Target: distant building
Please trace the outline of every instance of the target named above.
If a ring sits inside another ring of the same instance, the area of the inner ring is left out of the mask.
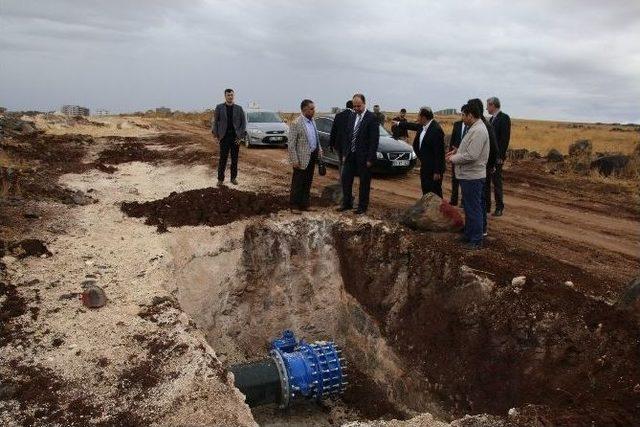
[[[0,114],[2,114],[6,112],[8,110],[4,107],[0,107]]]
[[[444,109],[434,112],[435,115],[457,115],[459,114],[455,108],[447,108],[449,109]]]
[[[332,107],[331,109],[331,113],[334,114],[335,114],[339,113],[342,109],[339,107]]]
[[[171,114],[171,109],[167,107],[159,107],[155,109],[155,112],[158,114]]]
[[[105,109],[100,109],[96,110],[95,114],[99,116],[105,116],[110,115],[110,111]]]
[[[62,113],[69,116],[89,116],[90,112],[91,111],[87,108],[76,105],[63,105],[61,109]]]

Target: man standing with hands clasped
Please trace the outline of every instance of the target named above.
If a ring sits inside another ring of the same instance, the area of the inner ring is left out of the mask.
[[[224,93],[225,99],[225,103],[218,104],[215,109],[212,121],[212,134],[219,142],[220,148],[220,152],[218,168],[218,186],[222,185],[224,181],[226,165],[230,153],[231,155],[231,183],[237,185],[238,164],[239,150],[239,139],[245,138],[246,130],[246,118],[242,107],[234,103],[234,93],[233,89],[225,89]]]
[[[454,148],[446,154],[446,160],[454,165],[456,175],[461,186],[464,203],[465,223],[463,240],[467,249],[476,250],[482,248],[483,234],[483,217],[484,201],[483,192],[486,175],[486,165],[489,157],[490,147],[489,133],[481,118],[482,111],[476,104],[465,104],[462,108],[462,118],[464,123],[469,129],[460,144],[459,148]]]
[[[301,114],[290,126],[289,134],[288,151],[290,162],[293,168],[293,173],[290,194],[290,201],[292,210],[308,211],[310,203],[310,193],[314,172],[315,166],[322,155],[322,150],[319,144],[319,135],[313,118],[315,114],[315,107],[314,102],[308,99],[304,99],[300,104]]]
[[[491,184],[493,183],[495,194],[495,207],[494,216],[502,216],[504,208],[503,195],[503,181],[502,170],[510,140],[511,123],[510,118],[507,114],[501,111],[501,105],[500,100],[496,97],[492,97],[486,100],[487,110],[491,116],[490,123],[494,129],[498,148],[495,169],[487,181],[485,189],[486,193],[486,208],[488,213],[491,208]]]
[[[342,206],[337,210],[342,212],[353,208],[353,200],[352,189],[355,176],[359,176],[359,201],[355,214],[365,214],[368,208],[370,191],[371,175],[370,169],[376,159],[380,133],[379,124],[373,113],[366,109],[365,98],[364,94],[355,94],[352,99],[354,112],[350,117],[348,128],[348,137],[345,141],[346,147],[341,147],[344,158],[341,181],[343,189],[343,197]]]

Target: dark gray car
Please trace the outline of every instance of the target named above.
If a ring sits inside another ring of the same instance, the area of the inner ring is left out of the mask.
[[[383,126],[380,126],[380,136],[377,157],[371,170],[375,173],[395,174],[406,173],[415,167],[417,158],[411,146],[404,142],[393,139]],[[315,120],[320,138],[320,142],[324,152],[324,160],[328,164],[337,166],[339,163],[338,152],[330,150],[329,145],[330,134],[333,123],[334,115],[319,116]]]

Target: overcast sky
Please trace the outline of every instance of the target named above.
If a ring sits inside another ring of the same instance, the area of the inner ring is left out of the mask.
[[[235,88],[238,103],[258,102],[261,107],[295,112],[302,98],[314,99],[321,111],[341,105],[355,92],[364,92],[370,108],[376,102],[386,111],[429,105],[435,109],[460,106],[471,97],[499,96],[504,111],[515,117],[589,121],[640,122],[640,0],[432,1],[298,1],[57,0],[0,0],[0,105],[15,109],[53,110],[67,103],[120,112],[143,110],[163,105],[180,110],[202,110],[222,101],[224,87]]]

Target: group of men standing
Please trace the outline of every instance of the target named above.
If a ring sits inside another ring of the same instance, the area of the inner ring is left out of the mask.
[[[483,114],[484,106],[480,99],[470,99],[461,109],[461,120],[454,123],[448,151],[445,151],[445,133],[429,107],[421,107],[416,124],[407,121],[405,108],[393,121],[392,131],[394,137],[408,141],[408,129],[416,132],[412,145],[420,163],[420,180],[423,195],[432,192],[443,198],[442,183],[447,161],[452,165],[452,187],[450,203],[457,206],[461,188],[461,202],[465,213],[464,244],[470,249],[479,249],[487,232],[487,214],[491,208],[492,184],[495,192],[495,216],[501,216],[504,210],[502,170],[510,138],[510,117],[502,112],[499,98],[490,97],[486,105],[491,118],[487,121]],[[365,214],[369,206],[371,168],[376,159],[380,135],[379,126],[384,123],[384,116],[377,107],[373,113],[367,109],[365,96],[358,92],[346,104],[347,108],[335,116],[330,136],[330,148],[337,151],[340,161],[340,180],[342,187],[342,204],[337,210],[341,212],[354,209],[352,189],[355,177],[359,178],[358,202],[354,213]],[[323,153],[314,119],[315,105],[312,100],[306,99],[300,103],[301,114],[290,126],[288,145],[289,160],[293,169],[290,196],[291,209],[302,211],[310,210],[310,192],[316,165],[322,160]],[[220,141],[220,162],[218,166],[218,185],[223,183],[228,156],[231,154],[231,184],[237,184],[237,168],[239,141],[246,133],[246,120],[243,109],[233,102],[233,90],[225,89],[225,103],[217,105],[212,123],[212,133]]]
[[[358,204],[354,210],[355,214],[364,214],[368,210],[371,178],[371,168],[376,158],[379,140],[379,123],[375,115],[366,108],[366,97],[358,92],[347,103],[347,109],[336,115],[332,127],[330,137],[330,147],[338,152],[340,163],[340,178],[343,194],[341,206],[337,210],[341,212],[354,209],[354,201],[352,189],[355,177],[359,178]],[[291,205],[294,210],[309,210],[309,196],[316,162],[323,157],[314,120],[315,106],[311,100],[303,100],[301,104],[301,114],[291,126],[288,143],[289,158],[293,168],[291,191]]]

